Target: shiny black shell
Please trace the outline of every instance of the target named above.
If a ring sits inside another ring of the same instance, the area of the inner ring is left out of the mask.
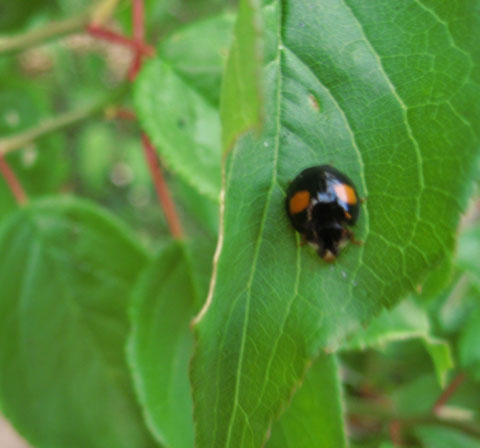
[[[350,240],[354,241],[353,232],[348,228],[356,223],[360,209],[360,203],[356,189],[352,181],[345,175],[336,169],[328,165],[321,165],[305,169],[292,181],[287,190],[286,207],[287,214],[294,228],[302,235],[305,240],[315,248],[320,256],[326,261],[333,261],[338,255],[341,248]]]

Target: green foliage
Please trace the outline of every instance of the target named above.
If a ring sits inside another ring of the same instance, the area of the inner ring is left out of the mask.
[[[427,272],[451,253],[456,225],[470,191],[469,180],[476,159],[479,93],[474,81],[478,66],[472,33],[478,33],[478,27],[460,35],[458,29],[471,26],[468,9],[449,10],[441,6],[407,2],[387,8],[383,1],[341,3],[333,0],[326,2],[267,2],[262,10],[267,31],[264,76],[266,110],[262,136],[248,135],[237,144],[227,158],[223,239],[210,308],[197,326],[198,344],[192,365],[192,375],[198,447],[262,445],[274,417],[285,404],[309,362],[321,348],[335,349],[341,338],[422,282]],[[356,184],[362,197],[366,197],[356,235],[365,245],[346,249],[333,267],[323,266],[314,252],[298,245],[284,212],[285,190],[289,182],[302,168],[328,162],[342,169]],[[395,28],[389,21],[396,16]]]
[[[105,113],[94,112],[7,154],[6,161],[25,189],[30,202],[19,210],[4,176],[0,172],[0,410],[35,448],[93,447],[242,448],[266,446],[272,448],[389,448],[400,445],[412,448],[475,447],[480,441],[480,259],[479,195],[471,186],[478,180],[480,120],[480,1],[449,2],[420,1],[254,0],[145,0],[145,35],[157,54],[142,59],[143,68],[126,95],[115,98],[108,93],[122,84],[131,66],[132,49],[85,36],[71,36],[19,53],[1,53],[2,38],[17,35],[25,49],[25,34],[55,28],[55,20],[82,21],[91,0],[44,1],[12,2],[5,15],[0,6],[0,150],[6,138],[22,134],[105,98]],[[290,181],[307,166],[330,163],[352,178],[363,199],[355,236],[364,244],[345,247],[334,264],[327,264],[302,243],[285,216],[285,192]],[[185,235],[174,240],[157,197],[141,141],[142,128],[154,144]],[[132,36],[132,1],[120,0],[113,14],[117,32]],[[469,197],[473,197],[467,216],[458,224]],[[102,8],[114,3],[107,0],[94,4]],[[98,203],[72,198],[72,194]]]
[[[344,350],[364,350],[368,348],[375,348],[380,349],[389,343],[397,341],[404,341],[410,339],[420,339],[431,357],[436,369],[440,384],[444,386],[446,382],[446,376],[448,372],[453,366],[453,361],[449,344],[445,341],[432,336],[432,331],[430,319],[428,313],[413,301],[407,299],[391,310],[385,310],[377,317],[372,321],[366,329],[361,329],[341,348]]]
[[[139,248],[128,231],[96,207],[79,201],[55,199],[34,204],[14,214],[3,223],[0,232],[0,281],[2,285],[2,299],[0,303],[0,393],[3,411],[27,439],[37,446],[69,447],[153,447],[151,439],[142,422],[140,410],[135,401],[124,354],[124,347],[128,331],[127,308],[129,293],[139,271],[149,260],[144,251]]]
[[[144,272],[138,282],[132,297],[132,331],[129,347],[129,356],[136,387],[147,416],[147,421],[154,435],[165,446],[187,448],[193,446],[193,425],[192,404],[188,374],[189,359],[193,348],[193,338],[189,330],[189,323],[193,315],[196,293],[191,271],[189,257],[183,244],[179,242],[173,242],[160,252],[156,259]]]
[[[171,67],[159,58],[149,63],[142,72],[136,88],[136,106],[142,123],[153,142],[170,168],[199,191],[213,198],[217,198],[220,187],[220,126],[218,114],[215,108],[194,89],[188,85]]]
[[[68,173],[68,162],[62,147],[64,140],[61,135],[54,135],[38,140],[33,144],[16,153],[9,154],[6,159],[13,167],[26,191],[29,195],[36,196],[53,192],[64,182]],[[12,135],[39,123],[41,119],[48,115],[49,111],[48,101],[43,92],[36,89],[32,83],[20,83],[8,78],[1,81],[0,94],[0,136],[5,137]],[[15,202],[3,178],[0,178],[0,218],[4,217],[8,212],[15,209]]]
[[[343,424],[340,380],[337,360],[334,355],[321,355],[309,369],[298,391],[294,396],[290,405],[279,421],[274,425],[271,438],[266,446],[270,448],[298,448],[320,446],[341,448],[347,446]]]
[[[223,66],[222,54],[228,49],[231,35],[232,17],[228,15],[218,17],[191,27],[172,36],[160,46],[160,54],[157,59],[149,63],[142,73],[136,87],[136,106],[141,122],[162,156],[170,168],[200,192],[216,200],[220,189],[220,125],[217,104],[219,75]],[[195,40],[199,46],[192,46]],[[184,47],[191,48],[186,53]]]
[[[237,19],[228,61],[226,68],[222,91],[221,115],[222,125],[222,147],[224,151],[230,150],[236,139],[239,135],[254,127],[259,127],[262,111],[261,72],[263,45],[262,35],[263,31],[263,20],[260,8],[260,0],[240,0]]]

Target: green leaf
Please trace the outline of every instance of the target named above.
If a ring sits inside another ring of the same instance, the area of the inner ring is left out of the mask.
[[[220,127],[218,110],[199,94],[195,89],[191,87],[177,74],[173,68],[160,59],[155,59],[147,64],[140,74],[135,87],[135,95],[136,109],[142,124],[167,166],[200,192],[217,199],[220,188]]]
[[[480,225],[478,224],[465,230],[459,239],[458,255],[456,263],[460,270],[466,273],[468,278],[476,288],[480,291],[480,265],[479,261],[480,247]]]
[[[437,425],[425,425],[415,429],[415,434],[424,447],[429,448],[429,447],[440,448],[480,448],[480,442],[474,438],[463,433],[459,430],[444,427]]]
[[[477,156],[480,115],[479,15],[474,13],[474,3],[455,4],[409,0],[395,4],[379,0],[364,2],[330,0],[298,1],[269,1],[264,5],[266,59],[263,74],[265,88],[266,118],[262,137],[246,135],[226,157],[225,202],[216,271],[207,305],[197,319],[198,344],[192,363],[197,447],[258,447],[265,442],[270,427],[313,357],[323,348],[334,350],[345,335],[398,301],[402,295],[420,285],[430,269],[451,255],[458,220],[470,190],[472,167]],[[352,178],[361,196],[366,198],[355,233],[364,245],[345,248],[336,263],[328,266],[308,247],[301,247],[284,211],[286,186],[303,168],[329,162]]]
[[[364,350],[367,348],[373,348],[380,349],[387,344],[392,342],[413,339],[420,339],[431,357],[436,369],[437,376],[441,385],[445,386],[448,373],[453,366],[453,360],[451,351],[448,342],[437,338],[433,336],[429,317],[426,311],[419,306],[412,300],[405,300],[391,310],[385,310],[377,317],[372,321],[366,329],[359,329],[348,342],[343,345],[342,350]]]
[[[23,1],[11,3],[7,2],[0,2],[0,33],[5,34],[12,31],[18,31],[18,28],[23,28],[33,14],[39,11],[43,7],[48,6],[49,1],[46,2],[41,0],[30,0],[25,2]]]
[[[38,448],[151,447],[155,444],[143,423],[140,410],[135,399],[124,351],[128,331],[127,304],[131,288],[148,258],[131,237],[130,233],[99,208],[77,200],[43,200],[19,211],[6,220],[0,230],[0,282],[2,289],[0,300],[0,399],[3,411],[22,435]]]
[[[462,330],[458,344],[458,348],[460,360],[462,367],[470,369],[474,378],[480,381],[480,311],[477,304],[477,309],[473,311],[473,312],[466,322]]]
[[[270,448],[308,448],[320,446],[340,448],[346,446],[345,434],[343,424],[341,389],[338,364],[335,355],[321,355],[313,364],[308,371],[300,388],[295,394],[290,405],[280,419],[272,428],[272,435],[266,446]]]
[[[171,36],[160,48],[160,56],[147,64],[136,81],[135,92],[135,106],[141,122],[168,167],[201,193],[217,201],[220,189],[221,175],[220,122],[218,108],[215,100],[220,88],[220,73],[223,68],[222,52],[227,48],[231,39],[231,16],[217,16],[219,17],[189,27]],[[191,50],[172,56],[184,46]],[[198,45],[198,43],[209,41],[208,45]]]
[[[193,426],[192,403],[188,373],[188,367],[193,345],[193,336],[190,331],[189,325],[194,312],[196,293],[192,277],[191,264],[183,242],[174,241],[161,251],[154,262],[145,270],[138,282],[132,297],[131,319],[132,329],[128,349],[129,358],[137,391],[144,409],[148,425],[159,441],[166,447],[188,448],[193,446]]]
[[[394,389],[390,396],[394,408],[399,415],[409,418],[416,416],[429,415],[433,406],[442,392],[439,386],[438,381],[433,374],[416,377],[411,381],[400,385]],[[422,399],[418,400],[420,396]]]
[[[222,125],[222,147],[224,151],[230,150],[239,135],[254,127],[258,127],[261,121],[263,102],[261,81],[262,61],[263,25],[260,4],[261,0],[240,0],[237,20],[235,26],[233,40],[228,59],[222,88],[221,105],[220,109]]]
[[[200,93],[216,107],[219,103],[221,79],[226,56],[230,46],[235,16],[227,13],[201,21],[197,21],[192,25],[183,27],[159,43],[158,52],[162,60],[175,68],[176,73],[192,87]]]

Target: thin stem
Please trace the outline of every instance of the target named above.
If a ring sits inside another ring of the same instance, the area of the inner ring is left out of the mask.
[[[3,155],[0,152],[0,173],[3,177],[18,205],[25,205],[28,201],[27,196],[21,184],[13,171],[6,161]]]
[[[136,121],[137,119],[135,113],[131,110],[127,108],[122,107],[112,106],[113,107],[108,107],[105,111],[105,115],[107,119],[120,119],[128,121]]]
[[[42,27],[17,36],[4,37],[0,38],[0,54],[24,50],[32,46],[37,46],[42,43],[51,39],[57,38],[67,34],[82,30],[88,22],[89,18],[89,12],[83,12],[77,16],[71,17],[61,21],[51,22]]]
[[[128,77],[129,81],[133,82],[137,76],[139,72],[142,65],[142,56],[140,52],[137,52],[134,56],[130,67],[128,73]]]
[[[375,418],[386,424],[395,421],[403,427],[410,427],[419,425],[432,424],[449,427],[463,432],[480,440],[480,425],[475,421],[454,419],[432,414],[422,415],[414,417],[406,417],[401,415],[397,415],[393,410],[385,406],[376,405],[366,400],[358,400],[348,399],[347,408],[349,415],[357,416],[361,418]]]
[[[144,43],[145,36],[144,13],[144,5],[143,0],[132,0],[132,24],[133,30],[134,40],[140,43]],[[134,81],[139,72],[142,65],[142,56],[138,51],[133,58],[128,74],[129,81]]]
[[[144,7],[143,0],[132,0],[133,2],[132,6],[133,10],[133,29],[134,39],[138,41],[144,41],[145,36],[144,15]]]
[[[142,41],[138,41],[127,37],[123,35],[107,29],[94,25],[88,25],[86,28],[87,32],[94,37],[103,39],[115,44],[126,46],[131,48],[137,52],[150,56],[154,56],[155,50],[151,45],[146,44]]]
[[[401,424],[398,420],[394,420],[390,422],[389,427],[389,432],[390,438],[392,442],[395,447],[402,446],[403,443],[402,438],[402,428]]]
[[[159,201],[164,211],[168,226],[173,237],[179,239],[183,239],[183,230],[173,201],[162,171],[155,149],[149,139],[145,134],[142,134],[142,140],[145,156],[155,187]]]
[[[465,381],[466,377],[465,373],[460,373],[454,378],[448,386],[442,393],[437,400],[433,406],[432,411],[436,415],[440,410],[447,402],[455,392],[461,384]]]
[[[98,113],[108,104],[114,101],[126,92],[126,84],[121,86],[99,101],[77,110],[73,111],[54,117],[43,122],[37,126],[15,135],[0,140],[0,156],[23,147],[27,144],[39,138],[82,121]]]

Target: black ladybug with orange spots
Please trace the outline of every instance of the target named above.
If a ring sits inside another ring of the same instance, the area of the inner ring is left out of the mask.
[[[287,213],[294,228],[301,234],[303,239],[315,248],[317,252],[325,261],[330,262],[334,261],[341,249],[349,240],[355,243],[353,231],[348,228],[356,223],[359,213],[359,206],[360,202],[353,182],[345,175],[329,165],[322,165],[308,168],[301,172],[288,187],[286,202]]]

